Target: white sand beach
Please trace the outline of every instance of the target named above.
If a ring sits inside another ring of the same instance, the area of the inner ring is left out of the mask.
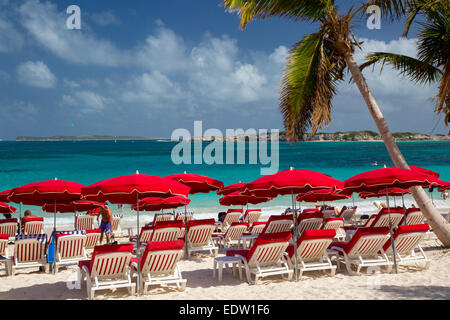
[[[303,277],[299,282],[284,280],[279,276],[264,278],[256,285],[250,285],[245,281],[233,276],[230,269],[224,269],[222,283],[213,277],[213,258],[207,254],[196,254],[189,260],[181,260],[180,265],[183,278],[187,280],[187,286],[184,292],[177,291],[174,287],[154,287],[147,296],[129,296],[126,289],[98,291],[95,298],[101,300],[117,299],[184,300],[222,299],[233,300],[290,300],[305,299],[334,300],[338,299],[351,300],[360,300],[364,299],[377,300],[422,299],[450,299],[450,249],[444,249],[434,236],[433,239],[424,241],[421,245],[432,262],[428,270],[423,270],[412,267],[399,267],[399,274],[389,273],[384,273],[373,275],[349,276],[343,267],[333,278],[321,272],[315,272],[305,273]],[[86,291],[75,288],[76,274],[76,266],[63,268],[55,275],[40,272],[35,269],[20,269],[14,277],[6,277],[3,272],[0,277],[0,300],[17,299],[31,300],[36,299],[48,299],[52,300],[67,299],[87,299]],[[218,255],[223,255],[225,251],[221,250]]]

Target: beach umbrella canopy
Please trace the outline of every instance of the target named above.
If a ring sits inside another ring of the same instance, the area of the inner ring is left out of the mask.
[[[9,195],[9,201],[16,203],[21,203],[27,205],[41,206],[47,203],[65,203],[80,199],[81,195],[81,190],[84,186],[76,182],[54,179],[56,180],[49,180],[27,184],[17,188],[12,189]]]
[[[376,198],[386,196],[386,189],[382,189],[377,192],[362,192],[358,195],[363,199],[370,198]],[[389,188],[387,191],[387,195],[390,196],[394,197],[398,197],[402,196],[406,194],[411,194],[411,192],[409,189],[393,188]]]
[[[81,200],[77,200],[69,203],[59,203],[55,204],[49,203],[43,205],[41,209],[45,212],[54,213],[52,212],[66,213],[85,212],[102,207],[106,207],[105,203]]]
[[[279,195],[284,195],[305,193],[315,189],[343,189],[343,182],[332,177],[319,172],[308,170],[303,170],[291,168],[291,169],[262,177],[251,182],[245,185],[243,188],[242,194],[253,194],[257,196],[268,197],[275,197]]]
[[[297,201],[302,202],[318,202],[331,201],[347,199],[351,198],[351,196],[342,194],[335,191],[336,190],[328,189],[321,189],[317,190],[313,190],[303,194],[299,194],[296,198]]]
[[[410,170],[393,167],[386,168],[381,168],[361,173],[350,178],[344,181],[345,185],[344,190],[340,191],[345,194],[350,194],[354,192],[370,192],[374,193],[384,189],[386,195],[386,188],[396,188],[409,189],[410,187],[417,186],[427,187],[434,183],[435,185],[439,179],[435,176],[426,174],[416,170]]]
[[[139,201],[139,206],[133,205],[131,210],[136,210],[139,208],[140,211],[160,211],[166,209],[175,209],[189,204],[191,200],[183,197],[177,196],[173,196],[175,197],[170,197],[165,199],[163,198],[159,198],[153,197],[145,198]]]
[[[103,202],[108,201],[115,204],[136,204],[139,199],[150,197],[157,197],[166,198],[172,196],[177,196],[188,197],[190,188],[185,185],[172,180],[157,176],[136,173],[132,175],[126,175],[108,179],[95,183],[82,189],[82,199]]]
[[[444,192],[446,190],[450,190],[450,182],[445,181],[441,180],[439,180],[438,183],[438,191],[440,192]]]
[[[12,189],[8,189],[10,190],[7,190],[0,192],[0,202],[10,202],[9,197],[10,192],[11,194]]]
[[[224,196],[233,193],[237,191],[241,191],[242,189],[247,183],[242,182],[238,182],[224,187],[216,192],[218,196],[219,195],[223,195]]]
[[[440,174],[434,171],[424,168],[416,166],[409,165],[411,166],[408,167],[412,170],[420,172],[437,177],[438,179],[440,176]]]
[[[190,194],[203,193],[208,193],[212,191],[216,191],[222,189],[224,186],[223,182],[203,175],[183,173],[184,174],[177,174],[166,176],[165,178],[173,180],[183,184],[190,187]]]
[[[9,205],[5,203],[1,202],[0,203],[0,214],[11,214],[15,212],[16,212],[17,209],[16,208]]]
[[[239,193],[239,191],[236,191],[225,196],[220,199],[219,198],[219,203],[224,206],[240,205],[257,204],[267,202],[273,199],[269,197],[258,197],[254,195],[244,195]]]

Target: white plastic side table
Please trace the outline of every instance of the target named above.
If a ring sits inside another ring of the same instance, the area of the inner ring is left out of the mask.
[[[227,267],[231,264],[233,268],[233,275],[235,276],[236,272],[236,268],[238,269],[239,273],[240,280],[242,280],[241,259],[237,257],[231,256],[225,256],[221,257],[216,257],[214,260],[213,273],[213,277],[215,277],[216,269],[218,265],[218,281],[220,282],[222,281],[222,277],[223,265]]]

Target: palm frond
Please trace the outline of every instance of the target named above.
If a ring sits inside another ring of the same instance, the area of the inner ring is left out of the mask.
[[[403,75],[408,77],[414,82],[422,84],[434,82],[438,80],[442,75],[442,71],[430,64],[420,60],[408,56],[397,54],[381,52],[370,53],[365,59],[367,61],[361,65],[360,68],[362,70],[369,66],[379,63],[381,64],[381,71],[386,64],[391,65]]]
[[[224,0],[222,6],[229,9],[232,13],[237,11],[241,19],[240,26],[244,28],[253,20],[269,18],[274,16],[287,18],[296,21],[300,20],[311,21],[318,21],[323,15],[326,7],[334,4],[334,0],[302,0],[298,1],[286,0]]]
[[[342,60],[336,58],[335,51],[324,38],[323,28],[319,33],[310,34],[294,45],[290,52],[288,63],[284,71],[281,87],[280,102],[280,110],[282,114],[286,130],[286,136],[289,141],[295,141],[301,139],[304,133],[311,127],[313,134],[318,130],[329,124],[331,120],[331,114],[332,100],[336,92],[336,83],[341,80],[345,64]]]

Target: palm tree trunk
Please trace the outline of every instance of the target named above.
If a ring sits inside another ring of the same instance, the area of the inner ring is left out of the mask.
[[[380,110],[368,86],[366,81],[359,68],[352,54],[348,52],[345,57],[347,65],[355,83],[363,97],[376,124],[383,140],[392,160],[396,167],[400,168],[409,169],[409,167],[398,147]],[[450,247],[450,224],[447,223],[428,197],[422,187],[413,187],[411,190],[414,198],[431,227],[436,235],[445,247]]]

